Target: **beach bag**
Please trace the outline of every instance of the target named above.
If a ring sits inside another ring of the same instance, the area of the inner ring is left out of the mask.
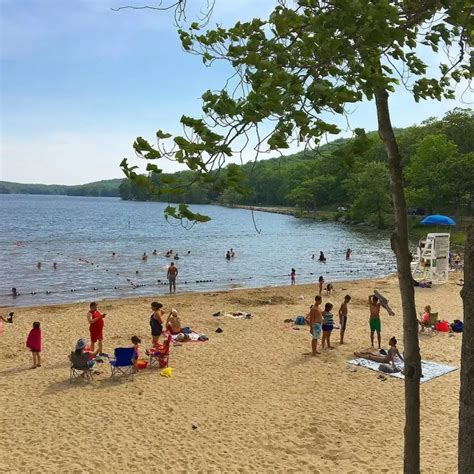
[[[306,324],[306,320],[305,320],[304,316],[300,315],[295,318],[294,323],[296,325],[304,325]]]
[[[438,321],[435,325],[435,330],[441,332],[449,332],[449,328],[450,328],[449,322],[442,320],[444,321]]]
[[[463,332],[463,328],[464,326],[462,321],[458,320],[454,320],[454,321],[451,325],[452,330],[457,333],[461,333]]]
[[[390,364],[380,364],[378,368],[379,372],[390,373],[388,374],[393,373],[399,372],[399,370],[398,369],[394,369],[392,365]]]

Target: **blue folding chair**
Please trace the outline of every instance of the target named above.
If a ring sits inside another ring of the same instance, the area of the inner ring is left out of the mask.
[[[133,380],[134,371],[134,367],[133,363],[134,361],[135,351],[134,346],[130,348],[117,348],[114,350],[115,358],[110,360],[111,372],[111,376],[113,380],[123,377],[131,377]]]

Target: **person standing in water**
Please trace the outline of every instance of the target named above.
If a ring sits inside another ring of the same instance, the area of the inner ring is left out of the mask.
[[[176,278],[178,274],[178,269],[172,261],[170,265],[168,268],[167,272],[167,276],[169,283],[169,293],[176,292]]]
[[[350,260],[350,259],[352,255],[352,251],[349,247],[346,252],[346,260]]]
[[[291,275],[290,273],[291,279],[291,285],[295,285],[296,276],[296,272],[294,268],[291,269]]]

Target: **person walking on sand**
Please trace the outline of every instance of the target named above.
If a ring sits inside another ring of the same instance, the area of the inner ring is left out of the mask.
[[[312,355],[315,356],[321,354],[317,349],[318,341],[321,336],[322,322],[323,318],[320,306],[322,299],[320,295],[315,295],[315,302],[312,306],[307,317],[307,321],[310,326],[310,332],[312,336],[311,349],[312,347]]]
[[[158,345],[160,335],[162,334],[163,328],[163,317],[164,315],[163,304],[156,302],[152,302],[151,307],[153,312],[150,317],[150,323],[152,339],[152,343],[154,347]]]
[[[319,294],[321,297],[323,289],[323,285],[325,281],[323,277],[324,276],[320,276],[318,280],[319,288]]]
[[[40,322],[34,322],[33,327],[30,331],[27,338],[26,343],[26,347],[29,348],[32,354],[33,363],[31,368],[34,369],[41,366],[41,357],[40,355],[42,347],[42,334],[40,326]]]
[[[291,279],[291,285],[295,285],[296,281],[296,272],[294,268],[291,269],[291,275],[290,273]]]
[[[176,290],[176,278],[178,274],[178,269],[172,261],[170,265],[168,268],[167,272],[167,276],[169,283],[169,291],[170,293],[174,292],[175,294]]]
[[[103,336],[104,318],[106,315],[106,313],[101,313],[97,310],[98,306],[96,302],[90,302],[90,309],[87,315],[87,319],[89,323],[89,327],[91,342],[90,348],[94,355],[101,354],[103,353]],[[95,351],[95,345],[96,341],[98,344],[98,348],[96,353]]]
[[[323,314],[322,333],[323,331],[322,342],[322,348],[324,349],[326,341],[328,349],[334,349],[334,347],[330,345],[330,336],[334,327],[334,322],[333,315],[331,312],[333,308],[333,304],[329,302],[325,304],[325,308]]]
[[[338,314],[339,314],[340,330],[340,345],[344,344],[344,339],[345,331],[347,326],[348,308],[347,304],[348,305],[351,299],[351,295],[346,295],[343,302],[340,307]]]
[[[378,333],[377,334],[378,346],[379,350],[381,347],[381,327],[380,312],[381,304],[378,297],[374,295],[370,295],[368,298],[368,303],[370,312],[369,323],[370,329],[371,347],[374,347],[374,332]]]

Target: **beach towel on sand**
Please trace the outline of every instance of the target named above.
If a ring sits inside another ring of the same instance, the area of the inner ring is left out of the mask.
[[[184,341],[178,341],[177,338],[181,333],[173,335],[171,335],[171,340],[172,338],[173,343],[179,344],[183,342],[204,342],[204,341],[200,339],[201,334],[191,330],[191,332],[185,334],[190,338]]]
[[[222,314],[225,316],[230,317],[234,319],[250,319],[251,315],[250,313],[246,312],[239,311],[235,311],[233,312],[226,312]]]
[[[423,377],[420,379],[420,383],[423,383],[456,370],[458,368],[422,360],[421,365]],[[366,368],[368,369],[382,373],[389,376],[395,377],[400,379],[404,379],[404,375],[400,372],[392,373],[383,372],[379,370],[380,363],[361,358],[357,358],[347,362],[350,364]],[[403,362],[396,357],[395,364],[398,368],[403,367]]]

